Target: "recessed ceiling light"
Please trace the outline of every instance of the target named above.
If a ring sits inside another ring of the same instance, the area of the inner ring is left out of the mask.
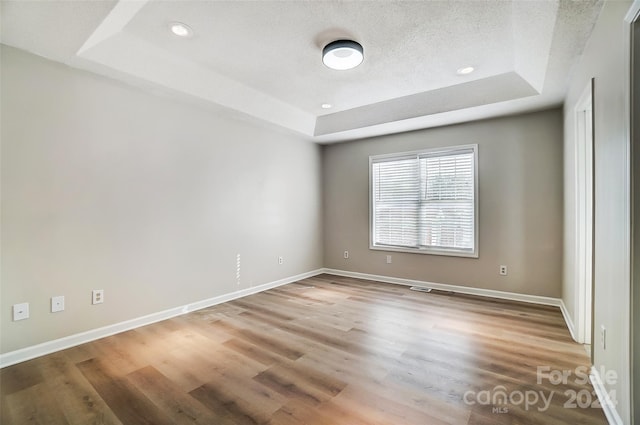
[[[191,37],[193,34],[193,30],[187,25],[183,23],[179,22],[173,22],[169,24],[169,27],[172,33],[177,36],[182,37]]]
[[[363,47],[357,42],[349,40],[337,40],[326,45],[323,50],[323,63],[328,67],[337,70],[346,70],[354,68],[363,62]]]
[[[458,75],[466,75],[471,73],[474,71],[474,67],[468,66],[470,67],[466,67],[460,68],[456,71]]]
[[[328,109],[332,108],[332,105],[328,103],[323,103],[321,106],[322,109]]]

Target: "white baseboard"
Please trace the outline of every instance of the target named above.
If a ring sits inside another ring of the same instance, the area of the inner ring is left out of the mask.
[[[571,336],[574,341],[578,342],[575,326],[566,306],[564,302],[561,298],[560,303],[560,308],[566,324],[570,333]]]
[[[517,301],[535,304],[547,305],[561,307],[562,300],[558,298],[540,296],[501,291],[487,289],[468,287],[408,279],[386,276],[347,271],[325,268],[324,273],[341,276],[357,278],[377,281],[407,286],[419,286],[447,291],[451,291],[466,294]]]
[[[623,421],[616,409],[615,404],[616,404],[615,399],[610,398],[607,390],[602,381],[602,379],[598,371],[595,367],[591,367],[590,379],[607,420],[610,425],[624,425]]]
[[[318,275],[324,272],[324,269],[319,269],[264,284],[181,306],[118,323],[76,334],[2,354],[0,354],[0,368],[6,367],[38,357],[129,330],[164,320],[194,311],[243,297],[256,293]]]

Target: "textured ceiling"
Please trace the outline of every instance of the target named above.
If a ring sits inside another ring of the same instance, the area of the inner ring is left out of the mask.
[[[146,87],[151,87],[234,111],[293,131],[321,143],[447,124],[549,107],[562,103],[570,70],[581,53],[602,5],[599,1],[252,1],[22,1],[2,1],[2,42],[64,63]],[[351,38],[363,44],[366,59],[360,67],[345,72],[328,69],[320,62],[323,45],[340,38]],[[186,22],[194,31],[193,37],[183,40],[167,31],[171,21]],[[457,68],[473,66],[477,71],[465,76],[456,75]],[[321,109],[323,103],[333,104],[332,110]]]

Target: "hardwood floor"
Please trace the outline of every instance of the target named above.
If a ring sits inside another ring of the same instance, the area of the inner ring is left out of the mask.
[[[0,370],[1,424],[204,424],[343,425],[520,424],[607,424],[601,408],[568,408],[575,393],[580,403],[596,400],[591,384],[580,379],[589,362],[583,348],[571,340],[558,308],[456,295],[414,292],[405,287],[327,275],[323,275],[82,345]],[[554,371],[572,371],[565,384],[536,374],[540,365],[555,378]]]

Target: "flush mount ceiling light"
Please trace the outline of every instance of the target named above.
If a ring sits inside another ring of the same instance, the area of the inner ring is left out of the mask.
[[[332,108],[332,105],[328,103],[323,103],[321,106],[322,109],[328,109]]]
[[[468,66],[470,67],[466,67],[460,68],[455,72],[459,75],[467,75],[473,72],[474,71],[474,67]]]
[[[337,70],[346,70],[354,68],[361,64],[363,60],[363,47],[357,42],[349,40],[337,40],[326,45],[323,50],[323,63],[329,68]]]
[[[179,37],[185,37],[183,38],[191,37],[193,34],[193,30],[187,25],[183,23],[179,22],[173,22],[169,24],[169,28],[173,34]]]

